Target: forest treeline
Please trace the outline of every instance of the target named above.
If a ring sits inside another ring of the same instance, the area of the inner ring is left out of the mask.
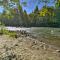
[[[22,6],[21,5],[18,5],[18,8],[10,8],[10,7],[7,7],[7,9],[5,9],[2,14],[0,14],[0,22],[1,22],[1,24],[4,24],[5,26],[16,26],[16,27],[60,27],[60,3],[59,3],[60,2],[60,0],[59,0],[59,2],[56,3],[56,5],[58,5],[58,7],[53,7],[53,6],[51,6],[49,7],[49,6],[46,6],[47,5],[43,6],[43,8],[39,10],[38,6],[36,6],[36,7],[32,13],[29,14],[27,14],[26,10],[23,11]],[[6,6],[7,4],[6,2],[4,2],[5,4],[4,6]],[[59,4],[59,5],[58,4]]]

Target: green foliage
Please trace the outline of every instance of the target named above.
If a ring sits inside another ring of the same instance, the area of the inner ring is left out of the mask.
[[[9,36],[15,38],[16,34],[16,32],[9,32]]]
[[[22,8],[19,4],[18,7],[19,11],[23,9]]]
[[[4,34],[8,35],[9,33],[9,31],[4,28],[1,28],[0,33],[2,35]]]
[[[60,0],[57,0],[56,5],[55,3],[56,8],[59,8],[60,6]]]
[[[3,34],[8,34],[8,30],[5,29],[5,25],[1,22],[0,23],[0,32],[1,36]]]
[[[58,7],[55,9],[54,7],[49,7],[49,6],[47,6],[47,3],[49,3],[50,2],[50,0],[39,0],[39,2],[42,2],[43,3],[44,1],[45,4],[41,10],[39,10],[37,5],[33,12],[32,12],[33,13],[27,14],[26,10],[23,11],[22,6],[20,4],[19,0],[10,0],[11,1],[11,3],[9,4],[7,0],[5,1],[5,0],[3,1],[3,5],[5,9],[4,11],[3,14],[0,15],[0,21],[5,24],[6,26],[24,26],[24,27],[31,27],[31,26],[35,26],[36,27],[36,26],[51,26],[52,27],[53,26],[53,27],[57,27],[57,26],[60,27],[60,20],[59,19],[60,19],[60,12],[59,11],[60,11],[59,6],[60,6],[60,0],[57,0],[56,4],[55,5]],[[12,9],[9,5],[11,4],[13,4],[12,6],[14,6],[15,3],[17,7],[16,8],[13,7]],[[21,4],[26,5],[27,4],[27,2],[24,2]],[[12,3],[12,2],[14,2]],[[7,3],[5,4],[5,3]],[[2,3],[2,2],[1,2]],[[13,3],[14,3],[14,4]],[[57,8],[58,8],[58,9]]]
[[[19,0],[9,0],[15,2],[19,2]]]
[[[34,13],[37,13],[39,9],[38,10],[38,6],[37,5],[34,11]]]
[[[0,34],[1,35],[9,35],[11,37],[15,38],[16,34],[16,32],[12,32],[11,30],[11,32],[6,29],[2,28],[1,27]]]
[[[0,35],[9,35],[11,37],[15,37],[16,33],[17,32],[14,32],[10,31],[5,28],[4,23],[3,25],[0,21]]]

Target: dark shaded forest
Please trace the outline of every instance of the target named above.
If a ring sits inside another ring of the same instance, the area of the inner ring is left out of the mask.
[[[60,0],[57,0],[56,4],[55,2],[55,6],[48,6],[47,7],[46,2],[45,0],[45,4],[42,9],[39,10],[38,6],[36,6],[33,12],[29,14],[27,14],[26,10],[23,11],[22,7],[18,1],[19,1],[20,0],[15,0],[17,1],[11,0],[11,1],[15,2],[13,3],[9,4],[7,0],[5,2],[4,0],[0,2],[2,4],[3,3],[4,8],[5,8],[2,14],[0,14],[0,20],[1,24],[4,24],[6,26],[10,26],[23,27],[60,27]],[[12,4],[13,7],[14,3],[16,3],[18,2],[17,7],[15,8],[11,8],[11,4]],[[25,3],[24,2],[24,4],[25,4]]]

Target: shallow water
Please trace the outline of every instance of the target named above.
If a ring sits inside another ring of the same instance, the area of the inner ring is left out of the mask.
[[[56,28],[44,27],[33,27],[29,28],[23,27],[6,27],[7,30],[13,31],[20,30],[18,31],[22,30],[26,30],[26,31],[31,33],[35,35],[39,35],[46,34],[53,35],[60,36],[60,28]]]

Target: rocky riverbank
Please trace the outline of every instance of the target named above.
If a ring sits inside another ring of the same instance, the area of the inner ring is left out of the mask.
[[[0,60],[60,60],[60,51],[58,49],[54,49],[51,45],[48,45],[43,42],[40,41],[36,39],[34,39],[28,36],[20,36],[20,37],[16,39],[16,38],[9,37],[8,35],[4,35],[0,36]]]

